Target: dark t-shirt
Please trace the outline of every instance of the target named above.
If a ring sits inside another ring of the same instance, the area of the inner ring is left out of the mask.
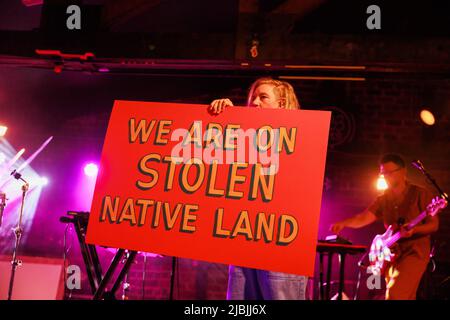
[[[383,195],[379,196],[368,208],[378,219],[383,221],[385,227],[398,223],[399,218],[403,219],[405,225],[416,217],[425,210],[428,204],[431,203],[433,196],[427,189],[407,182],[405,190],[401,196],[395,196],[389,189],[385,191]],[[430,248],[430,235],[425,236],[414,237],[399,240],[400,249],[402,253],[410,252],[418,254],[421,258],[428,259]],[[421,221],[424,223],[425,219]]]

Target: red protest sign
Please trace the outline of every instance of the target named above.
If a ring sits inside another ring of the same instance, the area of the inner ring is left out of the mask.
[[[104,144],[87,233],[87,242],[100,245],[249,267],[305,275],[313,274],[329,127],[331,113],[326,111],[282,110],[231,107],[218,116],[210,116],[205,105],[116,101],[111,116]]]

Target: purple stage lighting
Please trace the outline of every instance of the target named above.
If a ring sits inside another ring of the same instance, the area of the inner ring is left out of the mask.
[[[98,167],[97,165],[93,163],[88,163],[90,164],[85,165],[84,170],[85,175],[89,177],[96,177],[98,172]]]
[[[47,177],[40,177],[39,180],[39,185],[44,186],[48,185],[49,181]]]

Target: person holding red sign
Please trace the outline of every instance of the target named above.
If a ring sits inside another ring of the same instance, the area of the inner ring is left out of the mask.
[[[260,270],[236,266],[229,266],[229,273],[227,295],[227,300],[305,300],[305,295],[308,277],[304,276],[264,270]],[[256,80],[251,86],[248,95],[247,106],[252,107],[274,109],[286,109],[293,110],[300,109],[300,105],[297,98],[293,86],[286,82],[265,77]],[[213,114],[218,114],[224,111],[226,107],[234,105],[230,99],[218,99],[211,102],[208,110]]]

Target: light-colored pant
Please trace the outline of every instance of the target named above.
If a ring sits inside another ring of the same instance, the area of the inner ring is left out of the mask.
[[[235,266],[229,266],[229,272],[227,298],[229,300],[305,300],[305,295],[308,278],[305,276],[262,270],[253,269]]]
[[[416,255],[410,254],[399,257],[385,272],[386,286],[386,300],[416,300],[416,293],[423,275],[427,267],[429,259],[420,258]]]

